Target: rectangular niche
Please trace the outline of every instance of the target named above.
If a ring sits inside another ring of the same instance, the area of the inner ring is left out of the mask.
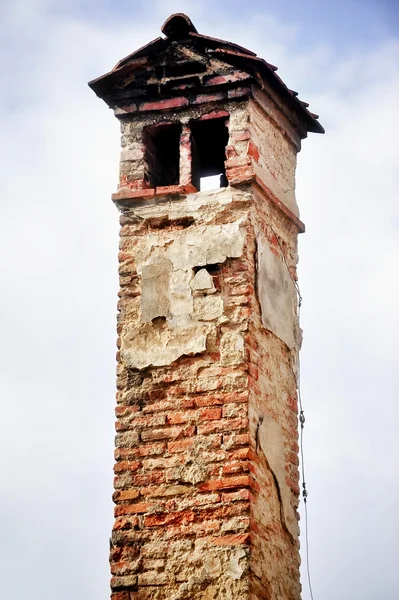
[[[198,190],[219,188],[228,186],[225,170],[226,150],[229,135],[227,125],[227,118],[216,118],[213,119],[193,121],[190,123],[192,147],[192,183]]]
[[[172,124],[160,124],[146,127],[143,132],[145,171],[145,178],[151,187],[175,185],[179,185],[180,142],[180,137],[182,128],[180,123],[174,123]]]

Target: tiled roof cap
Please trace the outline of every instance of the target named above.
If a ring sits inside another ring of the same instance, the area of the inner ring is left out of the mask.
[[[308,110],[308,104],[297,97],[299,93],[289,89],[276,72],[277,68],[258,56],[253,52],[234,43],[204,35],[198,33],[190,18],[183,13],[174,13],[166,20],[162,27],[162,33],[167,37],[159,37],[119,61],[111,72],[89,82],[90,87],[111,106],[115,107],[115,101],[112,95],[114,89],[118,90],[119,83],[127,75],[130,79],[130,89],[137,80],[137,88],[143,88],[147,85],[145,77],[158,77],[156,68],[156,64],[163,65],[162,60],[174,46],[192,49],[205,57],[214,56],[226,63],[228,69],[237,69],[247,72],[261,88],[272,88],[278,95],[282,103],[300,118],[305,125],[307,131],[319,133],[325,132],[318,120],[318,115]],[[180,60],[170,64],[169,68],[179,69],[184,67]],[[152,88],[149,84],[145,95],[149,94],[149,89],[157,87],[152,80]],[[197,89],[201,88],[202,80],[198,79]],[[162,87],[157,86],[158,96]]]
[[[188,16],[183,13],[175,13],[168,18],[164,23],[161,29],[165,36],[177,38],[186,36],[190,33],[197,33],[197,30]]]

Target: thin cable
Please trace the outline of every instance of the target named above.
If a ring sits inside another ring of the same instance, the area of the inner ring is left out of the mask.
[[[313,600],[313,593],[311,581],[310,569],[309,552],[308,529],[308,523],[307,504],[305,500],[304,504],[305,512],[305,534],[306,556],[306,562],[307,574],[309,590],[311,599]]]
[[[308,495],[305,477],[305,467],[303,443],[303,434],[305,422],[305,417],[303,407],[301,394],[300,367],[300,361],[299,352],[298,350],[297,367],[297,382],[299,411],[300,433],[300,450],[301,464],[302,486],[302,495],[304,504],[305,520],[305,544],[306,566],[308,584],[311,600],[314,600],[310,572],[309,547],[308,518],[307,505],[307,499]],[[298,321],[300,324],[300,317],[302,302],[302,297],[298,283],[293,276],[288,265],[285,253],[275,232],[270,222],[268,220],[268,224],[276,240],[282,257],[289,275],[297,294],[298,302]]]
[[[298,374],[297,378],[298,384],[298,398],[300,411],[299,415],[300,427],[300,447],[301,463],[302,485],[302,495],[304,503],[305,519],[305,543],[306,565],[307,576],[308,584],[311,600],[313,600],[313,593],[311,581],[309,551],[308,515],[307,506],[307,499],[308,495],[305,476],[305,464],[304,455],[303,436],[305,421],[305,417],[302,404],[300,378],[300,365],[299,352],[298,355]],[[298,303],[298,319],[300,319],[300,314],[302,301],[301,297]]]

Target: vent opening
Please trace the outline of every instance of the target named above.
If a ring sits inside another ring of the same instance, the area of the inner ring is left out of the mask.
[[[151,187],[178,185],[179,181],[180,145],[181,126],[180,122],[175,124],[164,124],[146,127],[143,133],[145,170],[145,178]]]
[[[194,186],[199,190],[213,189],[228,186],[225,169],[225,162],[226,158],[225,151],[228,140],[227,118],[218,118],[201,121],[194,121],[190,123],[192,146],[192,181]]]

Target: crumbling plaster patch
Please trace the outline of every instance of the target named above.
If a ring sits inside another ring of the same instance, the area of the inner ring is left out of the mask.
[[[258,268],[257,289],[261,310],[262,325],[283,341],[291,350],[296,344],[295,331],[297,318],[296,309],[297,295],[287,267],[283,259],[272,251],[268,242],[260,232],[257,236]]]
[[[150,264],[144,265],[141,273],[142,283],[141,308],[141,320],[144,322],[151,322],[154,318],[161,317],[170,317],[170,301],[168,291],[170,283],[170,278],[172,270],[172,262],[165,257],[159,256],[154,259]]]
[[[186,553],[185,560],[179,557],[179,570],[190,572],[195,568],[194,573],[188,577],[187,581],[182,584],[177,592],[171,596],[170,600],[219,600],[234,600],[248,597],[248,584],[244,576],[247,572],[249,567],[248,550],[242,547],[225,549],[219,548],[207,548],[204,559],[204,549],[200,542],[193,551]]]
[[[287,529],[295,540],[299,535],[299,529],[297,519],[291,501],[291,493],[286,482],[285,457],[284,440],[281,426],[273,419],[269,415],[264,415],[259,424],[257,435],[259,449],[264,455],[273,474],[282,508],[281,513],[282,518]]]
[[[137,271],[141,278],[141,308],[139,321],[132,322],[125,329],[122,339],[121,351],[123,359],[130,368],[144,369],[149,366],[167,366],[181,356],[198,354],[205,351],[209,334],[214,331],[217,325],[227,320],[223,313],[224,306],[222,296],[215,288],[205,265],[221,264],[228,258],[236,258],[242,255],[245,236],[240,228],[241,220],[219,225],[191,226],[183,230],[152,233],[141,240],[135,251]],[[194,267],[205,267],[195,274]]]

